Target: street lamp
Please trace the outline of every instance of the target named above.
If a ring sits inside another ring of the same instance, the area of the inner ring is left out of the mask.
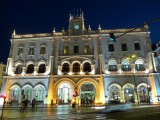
[[[137,103],[139,107],[139,98],[138,94],[136,81],[135,76],[135,67],[133,73],[133,78],[135,86],[136,87],[134,87],[137,99]],[[135,54],[130,57],[127,57],[128,61],[129,59],[133,65],[133,60],[135,60],[136,56]],[[133,67],[133,66],[132,65],[132,67]]]

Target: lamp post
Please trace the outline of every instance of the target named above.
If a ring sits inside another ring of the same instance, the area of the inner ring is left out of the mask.
[[[139,98],[138,94],[136,81],[135,76],[135,69],[134,67],[133,74],[134,85],[135,83],[134,88],[136,94],[137,100],[137,104],[139,107]],[[126,58],[131,61],[132,65],[134,60],[135,60],[136,56],[136,55],[131,55],[133,56]]]

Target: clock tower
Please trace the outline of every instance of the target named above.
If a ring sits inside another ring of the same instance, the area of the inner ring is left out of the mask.
[[[81,35],[82,33],[85,29],[84,22],[83,13],[83,12],[79,14],[81,15],[76,14],[78,15],[71,15],[70,13],[69,26],[69,30],[71,35]]]

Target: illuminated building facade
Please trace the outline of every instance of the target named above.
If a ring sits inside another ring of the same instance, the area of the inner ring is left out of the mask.
[[[10,53],[7,65],[7,76],[4,77],[4,82],[2,88],[1,94],[7,93],[8,97],[6,100],[19,103],[22,99],[27,98],[30,102],[34,97],[38,101],[48,105],[53,98],[53,102],[58,104],[69,103],[76,101],[76,103],[87,104],[93,103],[100,104],[104,104],[118,99],[121,102],[147,102],[148,95],[150,97],[150,101],[154,103],[159,101],[154,97],[157,95],[157,91],[154,87],[154,78],[153,74],[147,74],[153,67],[154,61],[150,49],[151,41],[149,38],[149,34],[148,27],[138,28],[134,30],[130,29],[116,29],[108,30],[110,29],[103,30],[99,24],[98,30],[92,30],[89,24],[88,28],[85,28],[83,12],[81,13],[76,16],[70,15],[69,22],[69,28],[65,31],[63,28],[61,32],[56,32],[55,29],[50,33],[33,34],[17,35],[15,30],[12,35]],[[129,32],[122,36],[116,38],[116,42],[109,40],[110,36],[109,33],[114,33],[115,37],[123,34]],[[78,97],[74,98],[74,96],[77,92]]]
[[[2,63],[0,63],[0,90],[2,85],[3,79],[4,74],[5,76],[6,69],[6,65]]]

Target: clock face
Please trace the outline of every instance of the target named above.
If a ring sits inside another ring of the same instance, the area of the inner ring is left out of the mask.
[[[74,29],[79,29],[79,25],[75,24],[74,27]]]

